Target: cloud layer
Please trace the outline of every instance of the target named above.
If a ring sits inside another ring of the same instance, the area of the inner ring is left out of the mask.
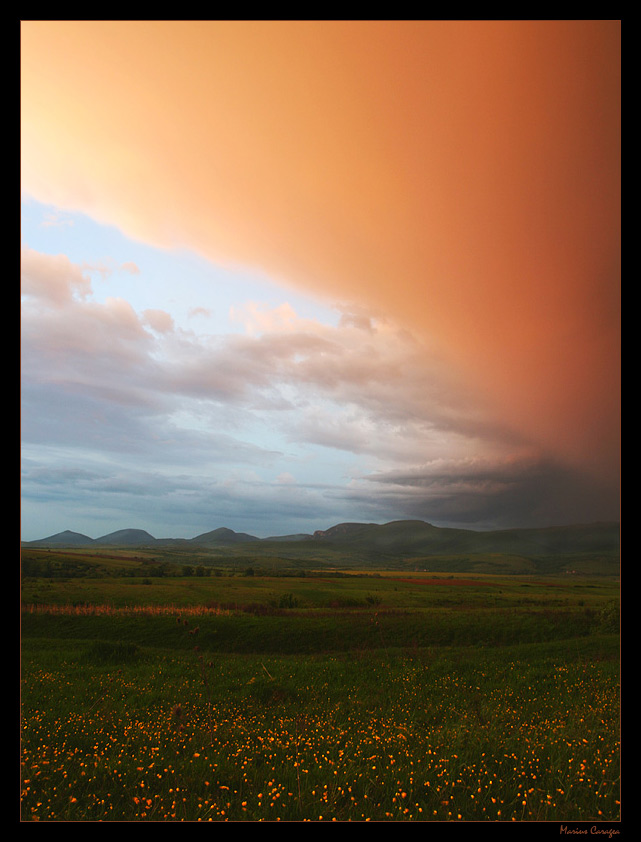
[[[575,502],[552,511],[550,492],[561,475],[564,488],[573,481],[559,466],[545,465],[532,447],[492,421],[478,395],[463,394],[440,360],[403,329],[365,314],[345,312],[335,327],[299,318],[288,304],[270,313],[251,303],[231,314],[246,327],[242,334],[201,335],[176,328],[169,313],[136,311],[123,299],[93,300],[91,280],[69,261],[23,249],[23,439],[25,455],[24,493],[36,499],[80,501],[105,513],[120,507],[147,519],[146,506],[182,530],[207,518],[231,518],[238,527],[252,520],[269,533],[282,522],[299,529],[327,525],[349,511],[351,518],[382,519],[407,516],[478,525],[535,523],[539,517],[562,522],[576,505],[578,515],[586,512]],[[563,493],[554,495],[554,506],[562,503]]]

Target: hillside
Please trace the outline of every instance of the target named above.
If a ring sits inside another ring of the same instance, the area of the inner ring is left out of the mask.
[[[619,553],[619,524],[598,524],[530,529],[514,529],[484,532],[471,530],[437,527],[423,521],[395,521],[383,525],[346,523],[337,525],[325,531],[317,531],[313,537],[316,542],[331,544],[335,546],[368,548],[373,551],[399,553],[403,555],[455,555],[477,553],[493,553],[540,556],[585,552],[604,553]]]
[[[94,543],[100,545],[123,546],[146,546],[155,542],[156,539],[147,532],[139,529],[123,529],[108,534],[97,539]]]
[[[239,533],[227,528],[222,527],[203,534],[189,540],[194,544],[201,546],[226,546],[232,544],[255,542],[261,539],[246,533]]]
[[[30,546],[72,547],[79,547],[88,546],[95,543],[94,539],[82,534],[74,532],[69,530],[65,530],[40,541],[28,542],[23,542],[23,545]]]
[[[339,560],[344,564],[374,564],[411,558],[417,562],[423,559],[497,555],[523,559],[571,559],[577,556],[585,558],[618,560],[619,546],[619,525],[604,523],[532,529],[513,529],[483,532],[471,530],[438,527],[424,521],[409,520],[390,522],[382,525],[369,523],[342,523],[314,533],[260,539],[255,536],[221,527],[188,539],[157,539],[144,530],[126,529],[116,531],[95,540],[75,532],[65,531],[41,540],[23,543],[25,547],[48,548],[103,546],[142,547],[156,549],[195,550],[231,553],[233,557],[259,558],[277,556],[294,560]]]

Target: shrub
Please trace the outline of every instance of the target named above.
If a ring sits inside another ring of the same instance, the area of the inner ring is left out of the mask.
[[[291,609],[297,607],[298,602],[292,593],[288,593],[280,596],[278,603],[278,608],[285,609]]]

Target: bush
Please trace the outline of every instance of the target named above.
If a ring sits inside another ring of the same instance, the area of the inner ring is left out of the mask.
[[[297,600],[292,593],[288,593],[280,596],[278,602],[277,607],[281,609],[291,609],[296,608],[298,604]]]

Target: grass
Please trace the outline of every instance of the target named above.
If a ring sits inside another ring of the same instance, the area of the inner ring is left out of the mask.
[[[515,640],[535,643],[562,637],[575,638],[588,634],[597,621],[585,612],[528,610],[462,611],[437,609],[427,613],[385,612],[378,610],[360,612],[334,611],[305,616],[302,612],[274,612],[265,616],[250,614],[215,614],[211,616],[198,615],[198,644],[204,651],[219,652],[294,654],[302,655],[324,652],[369,650],[384,647],[411,649],[435,646],[469,646],[475,648],[504,646]],[[195,638],[185,636],[182,625],[175,620],[182,615],[178,610],[174,616],[152,612],[138,622],[126,612],[101,615],[43,612],[23,615],[22,636],[30,638],[56,637],[62,640],[72,637],[93,638],[115,641],[126,640],[142,646],[154,646],[161,640],[167,648],[186,649],[194,645]]]
[[[51,597],[51,607],[24,609],[22,621],[22,818],[26,821],[619,821],[619,648],[616,584],[604,580],[545,583],[504,578],[471,585],[397,582],[392,576],[334,582],[254,577],[253,583],[237,580],[239,602],[223,609],[233,581],[164,582],[163,599],[151,599],[157,587],[105,580],[89,602],[65,602],[64,583],[37,580],[32,586]],[[277,607],[288,593],[296,607]],[[127,587],[137,587],[135,600],[126,595]],[[355,601],[355,606],[334,607],[342,600]]]
[[[477,605],[481,607],[506,607],[520,605],[543,605],[555,607],[600,601],[605,594],[618,598],[618,584],[606,578],[580,579],[575,578],[509,576],[405,572],[395,571],[376,575],[353,572],[330,576],[324,573],[308,572],[305,576],[229,575],[197,577],[171,576],[156,578],[145,576],[123,576],[63,578],[26,578],[22,586],[22,601],[25,606],[36,604],[105,604],[117,607],[148,605],[206,606],[211,605],[236,609],[255,604],[270,606],[291,593],[299,608],[368,607],[372,599],[389,608],[425,608],[446,605]]]

